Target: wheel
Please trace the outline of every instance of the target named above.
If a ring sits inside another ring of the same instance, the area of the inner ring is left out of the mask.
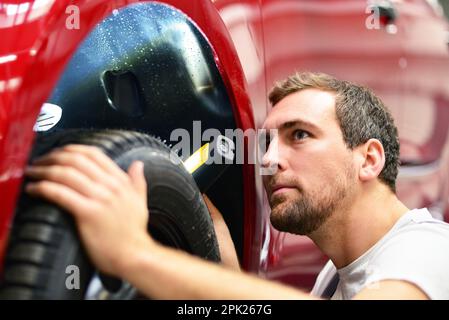
[[[57,206],[40,199],[33,199],[22,193],[15,216],[5,259],[4,273],[0,289],[0,299],[72,299],[97,298],[122,299],[137,298],[138,292],[128,284],[119,280],[99,275],[90,262],[79,240],[75,224],[72,217]],[[150,221],[148,228],[154,238],[166,245],[181,249],[208,260],[220,262],[218,245],[210,215],[199,190],[192,177],[184,168],[182,164],[165,144],[153,137],[141,133],[115,130],[109,131],[83,131],[73,130],[39,137],[31,158],[41,155],[56,147],[72,143],[76,143],[97,146],[117,163],[125,171],[134,160],[144,161],[145,167],[145,176],[148,183]]]

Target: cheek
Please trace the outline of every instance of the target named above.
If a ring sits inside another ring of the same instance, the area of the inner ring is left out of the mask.
[[[349,181],[354,175],[354,171],[352,163],[352,159],[345,155],[334,155],[334,157],[330,156],[317,167],[320,172],[322,181],[327,183],[328,185],[332,185],[344,183],[345,184],[351,182]]]
[[[293,172],[300,180],[307,184],[321,186],[319,185],[327,184],[331,181],[339,178],[345,171],[346,165],[343,159],[342,159],[331,152],[320,152],[318,153],[310,154],[292,157],[290,164]]]
[[[318,142],[297,150],[291,150],[288,154],[288,161],[290,169],[299,180],[311,185],[321,185],[340,178],[347,173],[352,164],[352,154],[348,152],[344,146],[336,145],[337,141],[330,141],[326,141]]]
[[[329,162],[329,153],[325,152],[291,152],[289,155],[289,164],[290,168],[294,171],[296,175],[300,176],[304,176],[315,175],[316,173],[321,171],[323,165],[327,166],[329,165],[325,162]]]

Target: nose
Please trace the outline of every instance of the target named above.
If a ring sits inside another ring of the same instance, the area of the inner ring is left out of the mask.
[[[268,147],[268,150],[263,154],[262,159],[261,165],[264,170],[265,170],[266,174],[275,174],[278,169],[280,164],[279,157],[279,144],[278,137],[274,137],[270,143]]]
[[[273,142],[272,141],[267,151],[263,154],[262,161],[262,167],[266,168],[275,165],[277,165],[278,160],[276,156],[275,158],[275,153],[273,152],[274,148],[272,146]]]

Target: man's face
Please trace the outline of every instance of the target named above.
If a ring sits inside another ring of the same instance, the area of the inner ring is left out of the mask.
[[[263,157],[263,167],[274,166],[277,170],[274,175],[264,176],[264,184],[272,211],[270,219],[274,227],[281,231],[291,232],[295,234],[308,235],[316,230],[337,210],[344,208],[353,197],[357,175],[354,168],[352,152],[345,145],[340,127],[337,120],[335,110],[335,94],[315,89],[307,89],[289,95],[276,104],[268,116],[263,127],[268,133],[270,129],[278,129],[278,134],[272,138]]]

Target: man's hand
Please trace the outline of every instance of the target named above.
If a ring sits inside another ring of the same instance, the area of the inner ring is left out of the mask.
[[[240,270],[239,263],[235,247],[233,242],[228,228],[220,212],[214,205],[207,196],[203,194],[203,197],[210,213],[211,217],[213,221],[216,234],[219,245],[219,247],[222,263],[223,265],[235,270]]]
[[[148,214],[147,209],[147,190],[143,172],[142,163],[134,162],[125,174],[116,164],[99,150],[89,146],[71,145],[54,151],[35,161],[25,174],[40,181],[28,184],[25,190],[31,194],[43,197],[54,202],[74,215],[83,242],[92,260],[100,271],[123,278],[145,295],[158,299],[271,299],[312,298],[292,288],[265,281],[243,273],[230,270],[175,249],[158,245],[147,233]],[[219,240],[223,261],[235,261],[227,264],[236,264],[235,250],[227,250],[233,245],[226,226],[219,212],[207,199]],[[228,252],[234,252],[234,257],[228,256]]]
[[[90,257],[98,269],[108,274],[120,275],[121,266],[131,253],[154,243],[147,232],[148,217],[147,202],[147,187],[143,172],[143,162],[135,162],[130,166],[127,173],[121,170],[113,161],[97,148],[83,145],[70,145],[54,151],[34,161],[31,167],[27,168],[26,175],[33,179],[39,179],[39,181],[27,184],[26,191],[31,195],[43,197],[57,204],[72,214],[76,220],[79,232]]]

